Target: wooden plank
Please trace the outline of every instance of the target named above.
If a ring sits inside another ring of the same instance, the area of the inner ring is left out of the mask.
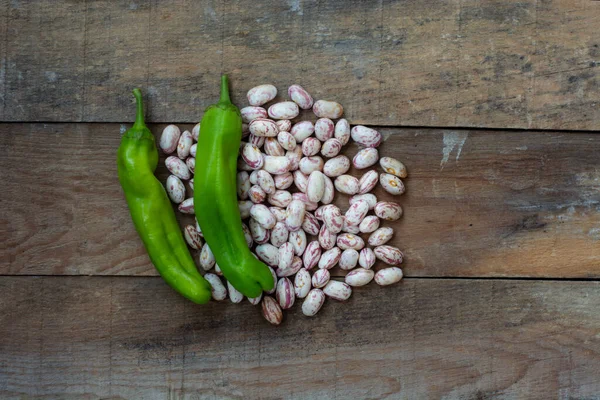
[[[197,122],[203,109],[216,99],[219,73],[231,74],[234,100],[245,105],[245,92],[254,85],[269,82],[276,84],[283,96],[290,83],[301,83],[317,97],[340,100],[350,120],[374,125],[451,126],[600,130],[600,92],[599,88],[600,44],[600,3],[588,0],[524,1],[477,0],[381,1],[377,3],[355,1],[305,2],[253,2],[245,0],[230,2],[173,0],[166,2],[45,2],[38,0],[30,2],[8,2],[0,12],[7,33],[3,61],[5,72],[3,112],[0,116],[4,121],[84,121],[119,122],[129,119],[129,90],[137,85],[150,94],[150,120],[157,122]]]
[[[405,217],[391,225],[397,232],[391,243],[404,250],[407,257],[405,268],[408,276],[493,277],[497,276],[596,278],[600,276],[598,269],[600,216],[599,167],[600,137],[591,134],[531,133],[524,135],[520,132],[408,129],[383,129],[386,141],[380,148],[382,156],[394,156],[404,161],[410,170],[406,195],[396,199],[405,208]],[[0,147],[4,155],[0,160],[3,188],[3,205],[0,217],[0,231],[7,240],[0,244],[0,274],[156,275],[133,228],[116,176],[115,153],[120,141],[119,124],[0,124]],[[159,178],[166,181],[167,172],[161,162],[158,172]],[[339,195],[337,202],[343,209],[347,207],[347,197]],[[375,192],[381,199],[395,200],[378,188]],[[347,146],[346,154],[353,156],[358,147]],[[193,218],[181,217],[182,223],[192,223]],[[163,126],[152,126],[153,132],[160,133]]]
[[[302,317],[297,304],[287,315],[281,327],[274,328],[261,318],[259,309],[245,301],[240,306],[225,302],[196,306],[179,297],[158,278],[2,277],[0,281],[0,359],[4,364],[0,394],[4,398],[20,398],[30,395],[40,399],[99,398],[187,398],[297,398],[301,399],[378,398],[530,398],[534,399],[595,398],[600,390],[597,374],[600,364],[599,319],[600,287],[599,282],[407,279],[400,285],[383,289],[373,285],[357,289],[347,303],[328,302],[315,318]],[[43,325],[40,329],[40,307],[43,303]]]
[[[1,11],[0,19],[5,19],[7,35],[2,39],[5,47],[3,61],[6,66],[4,89],[3,120],[16,121],[60,120],[77,121],[82,119],[83,99],[86,83],[84,76],[84,67],[86,56],[85,38],[86,34],[86,16],[84,2],[76,2],[62,1],[58,2],[36,1],[31,2],[11,1]]]

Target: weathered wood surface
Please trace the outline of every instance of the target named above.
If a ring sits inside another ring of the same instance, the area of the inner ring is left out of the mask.
[[[340,100],[350,120],[375,125],[448,126],[600,130],[600,12],[600,2],[589,0],[489,0],[336,1],[316,2],[299,0],[256,2],[181,1],[8,1],[0,1],[0,94],[2,98],[0,121],[122,121],[130,119],[129,92],[137,85],[150,95],[150,120],[160,122],[196,122],[202,110],[216,98],[219,74],[226,71],[232,78],[235,99],[241,101],[246,90],[258,83],[273,82],[283,92],[292,83],[301,83],[317,97]]]
[[[407,193],[395,199],[405,208],[404,218],[391,224],[397,231],[391,243],[406,251],[405,273],[410,276],[485,277],[521,276],[526,277],[599,278],[600,241],[600,136],[587,134],[503,131],[402,129],[382,129],[387,138],[380,155],[398,157],[408,165]],[[0,245],[0,274],[85,275],[156,275],[135,232],[117,180],[115,157],[120,138],[118,124],[2,124],[0,128],[0,169],[3,183],[0,231],[4,239]],[[161,162],[158,176],[164,181],[168,173]],[[347,208],[346,197],[339,195],[338,204]],[[377,193],[381,199],[393,199],[378,188]],[[347,148],[347,155],[353,155],[357,149],[353,144]],[[152,126],[153,131],[159,135],[163,126]]]
[[[72,399],[242,399],[383,399],[447,398],[452,399],[597,399],[600,387],[597,377],[600,366],[600,286],[598,282],[537,282],[533,281],[408,279],[399,285],[384,289],[374,286],[360,287],[346,304],[328,301],[315,319],[302,316],[297,305],[288,314],[282,326],[274,328],[261,318],[259,310],[245,301],[240,306],[225,302],[198,307],[178,296],[158,278],[2,277],[0,283],[0,392],[1,398]]]

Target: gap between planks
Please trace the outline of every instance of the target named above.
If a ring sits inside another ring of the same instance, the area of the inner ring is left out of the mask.
[[[552,282],[600,282],[600,278],[572,278],[542,277],[479,277],[457,276],[404,276],[401,280],[440,280],[455,281],[468,280],[491,281],[534,281],[539,282],[543,281]],[[11,277],[36,278],[123,278],[144,279],[148,278],[153,279],[163,279],[159,276],[151,275],[96,275],[82,274],[74,275],[36,274],[0,274],[0,278]],[[333,275],[332,279],[340,280],[344,276],[340,275]]]
[[[460,126],[436,126],[406,125],[383,125],[363,123],[358,125],[369,127],[375,129],[403,129],[436,130],[440,130],[490,132],[515,132],[538,133],[563,133],[586,134],[599,134],[600,130],[553,129],[528,128],[494,127]],[[23,124],[43,124],[52,125],[69,124],[102,125],[114,125],[119,124],[124,125],[133,124],[133,121],[94,121],[90,122],[80,121],[49,121],[41,120],[19,121],[0,121],[0,124],[8,124],[12,125]],[[164,125],[168,124],[177,125],[187,125],[194,124],[194,122],[184,121],[175,122],[161,121],[146,121],[146,125]]]

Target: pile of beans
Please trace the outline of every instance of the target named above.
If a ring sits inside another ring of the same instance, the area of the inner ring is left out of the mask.
[[[402,208],[396,203],[379,201],[371,192],[378,183],[391,195],[402,195],[405,189],[402,179],[408,175],[405,166],[398,160],[388,157],[380,158],[377,148],[382,142],[382,135],[376,130],[360,125],[351,128],[347,120],[342,118],[343,108],[337,102],[322,100],[314,102],[311,95],[299,85],[291,85],[288,90],[290,101],[282,101],[263,107],[276,98],[277,90],[274,85],[266,84],[251,88],[247,94],[249,106],[242,108],[243,136],[238,159],[237,192],[242,224],[247,243],[257,257],[268,265],[277,284],[274,289],[257,298],[247,299],[254,305],[261,304],[263,316],[275,326],[281,323],[284,310],[291,308],[297,299],[302,300],[303,315],[313,316],[321,309],[327,297],[343,302],[351,296],[353,287],[364,286],[373,280],[382,287],[402,280],[403,273],[399,266],[403,260],[403,253],[397,248],[386,244],[393,236],[393,228],[380,226],[382,221],[397,221],[402,215]],[[169,156],[164,163],[171,174],[166,181],[167,194],[182,213],[194,214],[193,197],[186,198],[185,180],[192,190],[197,141],[200,128],[198,123],[192,130],[181,133],[176,125],[168,125],[161,134],[160,147]],[[244,296],[228,282],[223,283],[220,270],[208,245],[203,242],[201,229],[190,224],[183,229],[186,240],[192,249],[199,250],[199,263],[212,287],[213,300],[225,300],[228,294],[231,302],[240,303]],[[351,139],[362,148],[351,160],[339,152]],[[337,192],[350,196],[348,209],[343,213],[333,202]],[[331,279],[330,269],[337,265],[348,272],[344,282]],[[299,116],[301,109],[312,109],[318,120],[291,121]],[[352,164],[358,170],[370,169],[359,178],[347,174]],[[375,273],[372,268],[377,259],[388,265]],[[384,172],[379,174],[374,168],[378,162]]]

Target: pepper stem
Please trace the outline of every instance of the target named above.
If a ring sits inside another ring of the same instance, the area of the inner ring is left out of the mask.
[[[221,85],[220,98],[219,103],[221,103],[230,104],[231,102],[229,94],[228,81],[228,76],[224,74],[224,75],[221,76]]]
[[[136,99],[136,119],[133,128],[145,128],[146,126],[144,122],[144,114],[142,94],[140,89],[139,88],[135,88],[134,90],[133,88],[133,93]]]

